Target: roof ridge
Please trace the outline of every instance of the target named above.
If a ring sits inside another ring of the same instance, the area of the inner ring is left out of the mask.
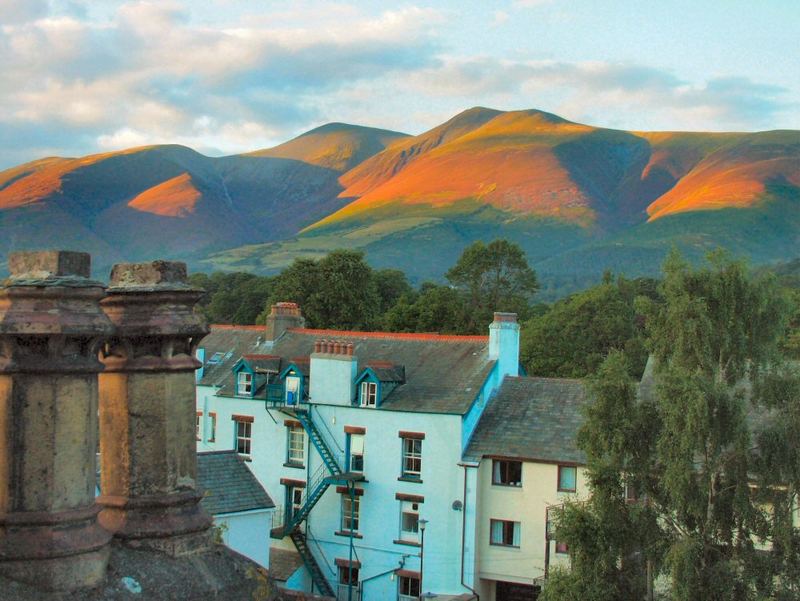
[[[585,379],[577,378],[563,378],[557,377],[535,376],[530,376],[528,375],[524,376],[520,375],[518,376],[506,376],[506,378],[516,380],[535,380],[542,381],[557,382],[576,383],[585,384]]]
[[[334,336],[397,339],[441,341],[450,342],[488,342],[488,336],[474,335],[464,335],[421,333],[388,332],[376,331],[356,331],[325,329],[301,328],[289,328],[288,331],[301,334],[314,334],[322,336]]]
[[[210,329],[229,330],[245,330],[258,331],[263,330],[266,326],[256,325],[245,325],[223,324],[210,324]]]

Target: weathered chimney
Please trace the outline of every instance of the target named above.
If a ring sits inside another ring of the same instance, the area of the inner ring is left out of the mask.
[[[112,325],[97,304],[104,293],[103,284],[90,280],[90,256],[85,253],[59,251],[13,253],[8,260],[11,276],[0,290],[0,575],[50,590],[73,590],[97,586],[104,577],[108,559],[110,535],[96,522],[100,507],[95,504],[97,408],[98,402],[97,373],[103,368],[97,358],[99,345],[112,332]]]
[[[289,302],[279,302],[271,307],[271,311],[266,320],[266,341],[271,342],[277,340],[288,328],[301,328],[305,327],[305,320],[297,303]]]
[[[519,372],[520,327],[517,321],[517,314],[513,313],[495,312],[493,321],[489,329],[489,353],[490,359],[496,360],[501,377],[505,375],[518,376]]]
[[[314,352],[310,358],[310,402],[315,403],[335,404],[347,406],[351,406],[355,393],[355,381],[357,374],[357,359],[354,355],[353,344],[338,340],[317,340],[314,346]]]
[[[174,556],[206,549],[209,541],[210,518],[199,504],[201,494],[196,490],[195,407],[194,370],[200,365],[193,355],[197,344],[208,331],[205,320],[193,309],[202,292],[187,285],[185,263],[157,261],[150,263],[114,265],[108,293],[100,305],[116,328],[115,337],[107,344],[101,357],[106,368],[99,380],[101,436],[101,523],[129,546],[157,549]]]

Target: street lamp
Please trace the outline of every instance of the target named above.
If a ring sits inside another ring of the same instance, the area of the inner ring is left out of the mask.
[[[420,549],[420,564],[419,599],[422,599],[423,581],[424,573],[423,569],[424,553],[424,538],[425,530],[428,520],[424,519],[420,519],[418,523],[421,534]]]

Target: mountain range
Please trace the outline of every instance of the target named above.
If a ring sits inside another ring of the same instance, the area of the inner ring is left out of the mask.
[[[580,287],[609,269],[632,276],[657,274],[664,255],[675,244],[694,260],[718,245],[760,264],[795,257],[800,228],[800,131],[781,130],[755,133],[632,132],[582,125],[539,110],[502,112],[477,106],[418,136],[342,123],[327,124],[273,148],[226,157],[210,157],[178,145],[149,146],[78,158],[45,158],[0,172],[0,260],[12,249],[56,247],[90,250],[100,273],[116,261],[166,257],[187,260],[193,268],[275,272],[299,256],[320,256],[339,246],[363,249],[373,266],[402,268],[415,281],[440,278],[469,242],[506,236],[523,246],[550,296]]]

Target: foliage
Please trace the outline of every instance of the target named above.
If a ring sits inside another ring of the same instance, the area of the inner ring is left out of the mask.
[[[216,272],[209,276],[203,273],[192,274],[189,278],[189,283],[198,288],[204,289],[205,293],[199,304],[202,311],[210,323],[253,324],[259,314],[264,308],[272,290],[273,278],[245,273],[228,273]]]
[[[647,356],[642,325],[636,319],[634,300],[639,295],[645,294],[651,297],[656,297],[654,281],[643,279],[630,281],[620,276],[615,282],[607,273],[604,282],[557,302],[544,313],[532,318],[524,324],[522,334],[521,359],[528,372],[533,375],[548,377],[583,377],[596,371],[611,349],[625,350],[630,362],[631,375],[638,377],[643,372]]]
[[[645,317],[648,347],[655,357],[652,390],[637,402],[618,354],[612,352],[592,382],[594,397],[578,442],[587,453],[592,499],[585,507],[569,506],[558,523],[558,535],[569,541],[575,574],[572,586],[581,586],[580,578],[614,594],[609,599],[641,598],[641,572],[624,573],[628,558],[637,552],[671,577],[671,597],[674,601],[797,598],[800,558],[799,535],[789,516],[796,505],[800,452],[800,385],[795,374],[782,368],[776,349],[785,324],[788,305],[773,277],[750,278],[744,266],[718,253],[709,256],[709,266],[693,270],[674,252],[664,265],[665,278],[661,288],[662,300],[640,300],[637,304]],[[623,478],[634,485],[647,501],[632,509],[619,502]],[[587,567],[581,559],[596,556],[605,569]],[[760,540],[769,544],[764,550],[756,550]]]
[[[388,331],[411,332],[471,333],[464,317],[466,309],[462,296],[454,289],[448,286],[437,285],[432,283],[424,283],[418,293],[414,295],[404,295],[385,315],[383,321],[384,328]]]
[[[492,321],[492,312],[497,311],[510,311],[525,316],[529,300],[539,287],[535,272],[528,265],[524,252],[520,246],[505,239],[497,239],[486,245],[481,241],[477,241],[465,249],[458,261],[446,274],[448,281],[464,295],[467,309],[467,329],[471,331],[484,328]]]

